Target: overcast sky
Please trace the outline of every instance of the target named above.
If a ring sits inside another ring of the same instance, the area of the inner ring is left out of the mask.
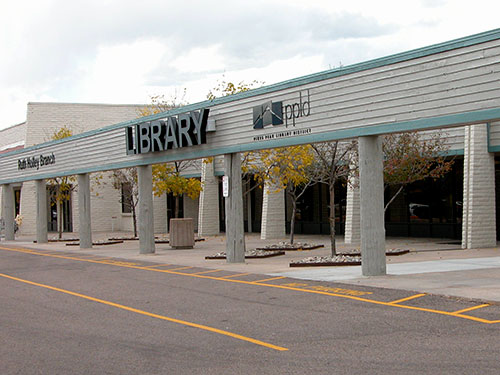
[[[160,94],[172,98],[187,89],[186,101],[195,102],[204,100],[209,90],[224,78],[233,82],[258,80],[269,84],[336,67],[355,63],[482,32],[500,27],[498,0],[424,0],[368,1],[306,0],[197,1],[145,0],[137,1],[119,0],[52,0],[0,0],[0,129],[26,120],[26,103],[40,101],[63,102],[118,103],[129,104],[148,103],[151,95]]]

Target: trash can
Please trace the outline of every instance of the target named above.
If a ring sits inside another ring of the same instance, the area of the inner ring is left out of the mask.
[[[169,240],[171,248],[176,249],[186,249],[193,248],[195,243],[194,236],[194,226],[192,218],[184,218],[180,219],[170,219],[170,227]]]

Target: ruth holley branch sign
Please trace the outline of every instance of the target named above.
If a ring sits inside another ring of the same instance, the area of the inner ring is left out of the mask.
[[[56,163],[56,158],[54,152],[49,155],[45,155],[41,154],[39,156],[35,156],[27,157],[22,159],[18,159],[18,170],[34,169],[38,170],[42,167],[54,164]]]

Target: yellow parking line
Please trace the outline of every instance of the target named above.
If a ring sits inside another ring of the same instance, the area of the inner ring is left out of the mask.
[[[235,274],[222,277],[218,278],[221,279],[226,279],[242,276],[248,275],[251,273],[241,273],[239,274]]]
[[[137,309],[105,300],[100,299],[63,289],[23,279],[0,273],[0,276],[6,278],[28,284],[56,291],[88,300],[100,303],[128,311],[147,316],[196,328],[216,333],[252,343],[258,345],[280,351],[287,351],[288,349],[248,337],[237,334],[227,331],[199,324],[181,320]]]
[[[82,257],[84,259],[100,260],[100,258],[105,259],[102,256],[98,255],[96,255],[78,254],[78,257]],[[75,258],[73,259],[78,259],[76,258]],[[108,259],[113,259],[111,258],[110,258]]]
[[[182,267],[170,269],[164,270],[158,270],[161,271],[177,271],[187,269],[194,268],[191,266],[185,266],[187,267]],[[146,267],[140,267],[146,269],[148,268]]]
[[[485,307],[490,306],[490,304],[481,304],[483,305],[479,305],[467,308],[453,312],[455,314],[459,314],[470,311],[477,309],[479,309]]]
[[[285,278],[285,276],[278,276],[280,277],[276,277],[265,279],[254,281],[254,283],[257,283],[269,281],[281,279]]]
[[[387,303],[391,304],[396,304],[407,301],[418,298],[425,296],[427,294],[417,294],[415,295],[414,295],[404,298],[390,302]]]
[[[128,268],[173,274],[174,275],[187,276],[212,280],[217,280],[242,284],[261,286],[303,292],[337,297],[384,306],[393,307],[417,311],[428,312],[447,316],[451,316],[488,324],[495,324],[500,323],[500,320],[489,320],[467,315],[438,310],[406,305],[396,304],[399,301],[389,302],[385,302],[349,295],[317,290],[313,290],[276,284],[265,284],[261,282],[227,279],[205,275],[197,275],[193,273],[176,272],[175,269],[149,269],[145,267],[133,264],[127,264],[124,262],[100,262],[90,259],[83,259],[82,257],[81,261],[100,264],[106,264]],[[33,255],[46,256],[63,259],[77,260],[79,259],[61,255],[48,255],[31,249],[19,248],[9,248],[0,246],[0,249],[13,252],[20,252]],[[184,267],[188,269],[193,267]]]
[[[146,266],[146,268],[152,268],[165,266],[169,266],[172,264],[160,264],[156,265]]]
[[[199,275],[208,273],[219,272],[223,270],[217,269],[214,270],[203,271],[201,272],[193,273],[193,275]]]

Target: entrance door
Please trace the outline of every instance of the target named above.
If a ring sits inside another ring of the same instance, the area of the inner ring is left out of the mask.
[[[49,206],[47,212],[48,210],[48,231],[53,232],[58,232],[58,225],[57,227],[58,219],[57,190],[59,188],[56,186],[48,186],[47,189],[48,198],[47,201]],[[72,209],[71,195],[68,200],[62,200],[60,209],[63,222],[63,232],[72,232]]]

